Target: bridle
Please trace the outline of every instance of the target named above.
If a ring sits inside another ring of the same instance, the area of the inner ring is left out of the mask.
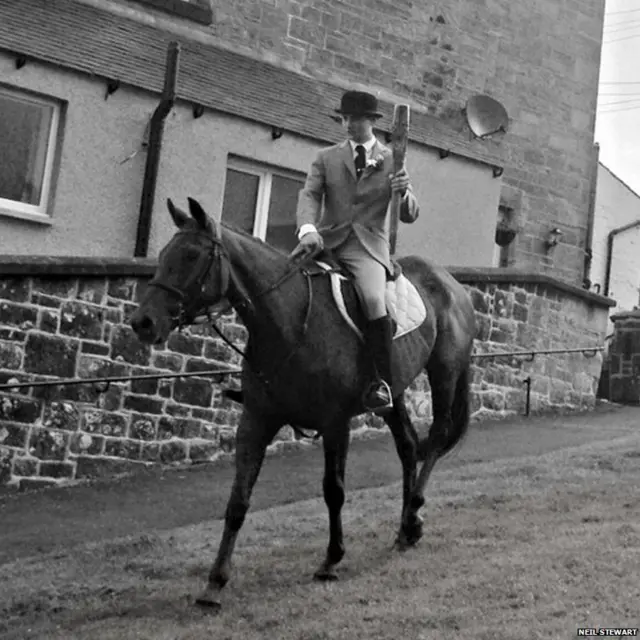
[[[192,275],[181,289],[162,281],[156,276],[147,285],[163,290],[178,301],[177,313],[172,316],[171,320],[180,331],[186,326],[192,325],[197,316],[204,312],[208,314],[208,310],[214,305],[227,296],[232,268],[229,256],[220,239],[200,231],[186,231],[180,231],[174,236],[174,240],[180,236],[193,236],[206,239],[210,244],[209,251],[200,256],[193,270]],[[217,290],[211,290],[211,270],[217,261],[219,265],[219,286]],[[192,304],[185,304],[188,292],[193,291]]]

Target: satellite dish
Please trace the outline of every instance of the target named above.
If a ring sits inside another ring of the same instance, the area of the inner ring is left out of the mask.
[[[474,135],[478,138],[484,138],[499,132],[506,133],[509,121],[507,111],[501,103],[487,95],[475,95],[468,100],[465,106],[464,110],[468,126]]]

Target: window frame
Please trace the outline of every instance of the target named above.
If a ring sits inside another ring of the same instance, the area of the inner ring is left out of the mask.
[[[0,214],[8,216],[41,221],[50,220],[50,205],[54,184],[54,177],[57,157],[58,153],[59,137],[62,119],[62,103],[58,100],[37,94],[15,87],[10,87],[0,84],[0,95],[5,95],[19,101],[52,108],[49,134],[47,139],[40,202],[39,206],[0,197]]]
[[[230,169],[258,176],[258,190],[254,212],[254,222],[252,234],[261,240],[265,241],[268,227],[272,185],[274,176],[282,177],[301,181],[303,185],[306,178],[304,173],[258,162],[237,156],[229,155],[225,170],[225,183],[224,187],[226,191],[226,172]],[[221,219],[224,212],[221,210]]]

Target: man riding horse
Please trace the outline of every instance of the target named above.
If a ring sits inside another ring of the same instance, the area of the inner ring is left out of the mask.
[[[391,270],[388,207],[393,193],[403,194],[399,218],[411,223],[419,214],[406,171],[393,175],[393,154],[373,137],[372,125],[380,115],[374,95],[347,92],[339,110],[350,139],[318,153],[299,199],[298,220],[300,243],[293,253],[304,255],[328,247],[354,275],[368,320],[367,342],[374,355],[379,380],[368,390],[362,346],[352,327],[339,324],[342,315],[325,280],[312,279],[310,273],[274,247],[211,217],[196,200],[190,199],[188,213],[168,201],[168,209],[178,230],[158,255],[158,267],[130,321],[134,331],[145,344],[162,344],[176,328],[187,325],[203,310],[228,300],[249,332],[242,367],[242,411],[235,437],[235,475],[226,510],[223,535],[204,590],[195,602],[214,611],[220,609],[222,591],[230,579],[232,557],[268,447],[284,424],[295,425],[321,435],[324,452],[323,492],[329,515],[329,539],[325,555],[314,576],[318,580],[337,580],[337,568],[345,554],[342,514],[345,497],[345,469],[353,416],[362,414],[364,389],[368,407],[377,411],[391,404],[390,328],[385,305],[386,280]],[[417,291],[426,313],[419,326],[398,338],[393,348],[403,356],[394,360],[395,398],[383,417],[393,436],[402,466],[402,510],[396,543],[401,550],[415,545],[423,534],[421,511],[426,484],[437,461],[459,443],[468,429],[471,350],[476,332],[474,308],[468,293],[446,270],[414,254],[398,260],[407,281]],[[414,427],[402,392],[425,370],[432,394],[433,421],[425,437],[420,437]]]
[[[384,413],[392,408],[392,326],[387,313],[385,295],[387,277],[393,274],[390,258],[390,201],[394,191],[401,195],[400,220],[406,223],[413,223],[418,217],[419,209],[405,168],[393,175],[393,155],[391,150],[379,142],[373,133],[373,125],[382,115],[378,110],[378,101],[374,95],[359,91],[346,91],[342,97],[340,108],[334,110],[340,115],[348,139],[343,142],[320,151],[311,165],[304,188],[300,191],[297,212],[297,230],[299,243],[291,255],[316,254],[325,248],[332,251],[335,257],[352,276],[367,319],[365,341],[372,354],[376,377],[365,393],[363,400],[365,409],[378,413]]]

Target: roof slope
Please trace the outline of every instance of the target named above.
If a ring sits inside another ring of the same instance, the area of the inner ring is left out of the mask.
[[[630,193],[632,195],[639,199],[640,199],[640,194],[637,192],[625,182],[608,167],[600,161],[599,165],[610,174],[612,178],[616,180],[620,185],[626,188]]]
[[[158,93],[162,91],[167,47],[171,41],[180,42],[181,50],[177,97],[212,109],[266,124],[281,127],[290,132],[328,142],[335,142],[343,137],[342,129],[329,118],[333,105],[338,104],[342,91],[339,87],[221,48],[192,41],[152,26],[73,0],[1,0],[0,5],[0,50],[24,54],[29,57],[88,74],[119,80],[123,83]],[[410,139],[493,165],[503,165],[499,145],[473,140],[434,117],[414,110],[411,115]],[[383,122],[391,123],[393,105],[382,101]]]

